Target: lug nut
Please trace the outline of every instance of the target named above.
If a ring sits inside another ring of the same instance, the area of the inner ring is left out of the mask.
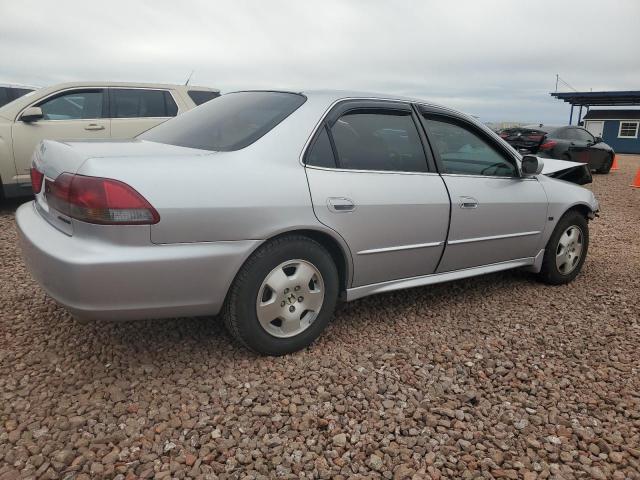
[[[284,307],[286,303],[287,302],[283,301],[281,303],[281,307]]]
[[[298,298],[298,302],[303,302],[304,298],[301,296],[299,297]]]
[[[289,291],[289,288],[285,288],[284,292],[285,294],[289,293],[290,289]]]
[[[293,289],[296,291],[300,290],[300,286],[297,286]]]
[[[290,306],[289,309],[290,312],[294,312],[295,311],[295,307],[294,306]]]

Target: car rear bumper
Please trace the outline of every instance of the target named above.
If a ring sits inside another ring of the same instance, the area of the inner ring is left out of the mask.
[[[49,224],[34,208],[34,201],[18,207],[16,219],[23,256],[31,273],[49,295],[76,315],[83,318],[111,320],[126,320],[183,316],[211,315],[219,312],[229,287],[236,273],[244,261],[260,242],[256,240],[162,245],[119,245],[109,242],[66,235]]]

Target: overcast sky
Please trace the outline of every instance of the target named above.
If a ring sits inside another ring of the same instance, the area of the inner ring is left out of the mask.
[[[193,69],[192,83],[216,87],[226,91],[249,88],[333,88],[395,93],[420,97],[458,108],[485,121],[517,120],[567,123],[569,106],[548,96],[554,90],[556,72],[578,90],[613,90],[640,89],[640,0],[430,1],[323,0],[181,1],[64,1],[0,0],[0,82],[46,85],[69,80],[108,80],[183,83]]]

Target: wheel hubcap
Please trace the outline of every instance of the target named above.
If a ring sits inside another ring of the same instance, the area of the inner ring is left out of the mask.
[[[308,328],[313,322],[321,310],[324,298],[324,286],[321,272],[312,264],[304,260],[290,260],[280,264],[269,273],[263,282],[258,292],[256,307],[257,317],[262,327],[271,335],[281,338],[291,337],[299,334]]]
[[[556,266],[561,274],[566,275],[572,272],[576,267],[581,259],[583,247],[583,235],[581,229],[575,225],[567,228],[560,237],[557,247],[556,254]]]

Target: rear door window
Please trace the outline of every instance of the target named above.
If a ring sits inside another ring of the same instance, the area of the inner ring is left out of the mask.
[[[219,92],[209,91],[193,90],[189,90],[187,93],[191,99],[196,105],[200,105],[211,100],[220,96]]]
[[[177,115],[177,105],[169,92],[164,90],[132,89],[110,89],[110,101],[111,118],[134,118],[157,117],[171,117]]]
[[[426,172],[428,168],[427,161],[417,129],[410,112],[380,109],[373,110],[367,109],[361,109],[348,112],[340,117],[331,128],[331,132],[338,157],[337,161],[339,168],[357,170],[420,172]]]
[[[306,156],[305,161],[306,165],[330,168],[335,168],[336,166],[335,158],[329,136],[325,125],[318,132]]]
[[[291,114],[306,101],[306,97],[300,94],[283,92],[248,91],[223,95],[213,102],[208,102],[173,119],[163,123],[140,135],[140,139],[185,147],[215,151],[232,151],[242,149],[258,140]]]

